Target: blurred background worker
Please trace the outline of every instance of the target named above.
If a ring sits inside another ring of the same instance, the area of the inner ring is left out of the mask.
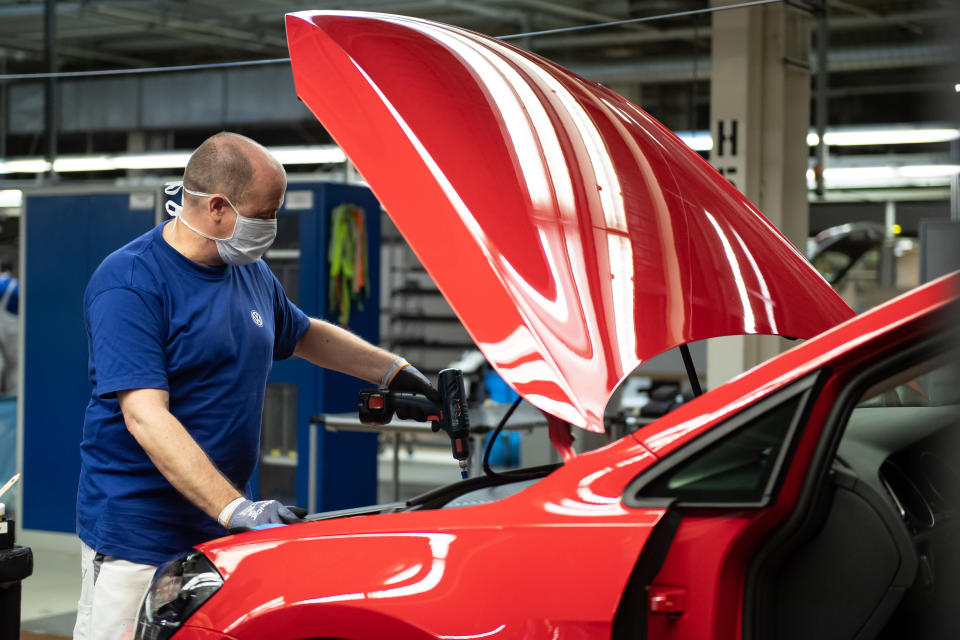
[[[327,322],[308,318],[288,297],[261,257],[274,240],[287,182],[283,167],[258,143],[237,134],[221,133],[206,140],[191,156],[181,184],[167,190],[171,194],[183,188],[183,205],[167,204],[173,218],[109,255],[90,279],[84,297],[85,326],[89,344],[89,370],[93,391],[86,412],[81,452],[81,472],[77,505],[77,532],[82,542],[82,585],[74,638],[116,638],[128,632],[157,565],[203,541],[268,524],[291,523],[299,518],[276,500],[250,501],[237,488],[246,486],[257,460],[265,388],[272,362],[295,355],[321,366],[394,388],[438,396],[427,379],[403,359]]]
[[[17,405],[16,401],[18,376],[19,298],[19,282],[11,275],[9,264],[0,263],[0,483],[4,483],[16,473],[16,441]]]
[[[19,282],[12,276],[9,264],[0,264],[0,394],[14,397],[17,393],[17,377],[19,322],[18,314],[19,308]]]

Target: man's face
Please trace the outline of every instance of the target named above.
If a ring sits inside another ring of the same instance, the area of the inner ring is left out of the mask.
[[[261,219],[276,219],[278,211],[283,202],[286,185],[286,176],[274,166],[266,162],[262,162],[255,165],[255,169],[253,183],[243,203],[237,205],[238,213],[245,217]]]

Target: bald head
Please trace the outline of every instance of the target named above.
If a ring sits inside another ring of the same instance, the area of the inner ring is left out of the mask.
[[[225,194],[238,208],[266,187],[273,187],[279,184],[285,185],[285,172],[281,164],[261,145],[248,137],[228,132],[221,132],[205,140],[192,154],[184,173],[184,186],[194,191]]]

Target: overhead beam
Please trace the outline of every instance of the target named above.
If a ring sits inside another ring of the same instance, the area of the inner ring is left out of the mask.
[[[591,23],[604,23],[622,20],[624,16],[617,16],[580,8],[549,0],[510,0],[511,4],[523,6],[546,13]],[[621,26],[629,29],[640,30],[650,30],[653,28],[648,25],[632,23],[628,23]]]
[[[685,82],[695,79],[710,79],[712,63],[710,56],[697,57],[691,56],[683,58],[656,58],[639,61],[631,60],[612,63],[608,62],[577,64],[569,65],[573,71],[594,81],[605,82],[617,81],[654,83]],[[831,50],[828,67],[830,73],[899,68],[922,67],[950,63],[955,59],[951,45],[943,44],[855,47]],[[815,55],[810,60],[815,67]]]
[[[259,53],[272,48],[286,50],[286,39],[280,37],[256,34],[227,26],[204,22],[194,22],[147,12],[122,9],[98,5],[93,9],[99,14],[124,21],[149,25],[184,40],[205,42],[212,45],[211,36],[229,38],[231,47]]]
[[[170,16],[169,3],[149,2],[130,2],[124,3],[86,0],[82,2],[56,2],[56,12],[59,17],[75,14],[92,16],[112,14],[144,17],[148,16],[165,18]],[[215,26],[221,29],[220,34],[224,34],[224,30],[235,35],[239,31],[251,37],[257,37],[244,25],[239,24],[230,16],[248,12],[240,12],[224,15],[221,7],[206,5],[209,15],[203,20],[192,20],[185,18],[170,17],[169,21],[177,24],[177,28],[186,25],[195,27],[207,20],[215,20]],[[23,17],[38,17],[44,15],[44,3],[32,2],[28,4],[0,4],[0,19]],[[253,15],[268,15],[276,18],[276,31],[282,31],[283,27],[282,11],[264,10],[262,7],[253,11]],[[22,35],[41,32],[38,24],[32,30],[17,34]],[[164,5],[163,11],[151,10],[150,6]],[[133,8],[126,8],[118,4],[127,4]],[[267,37],[283,39],[280,35]],[[191,5],[202,5],[192,0]],[[144,20],[131,20],[140,23]]]
[[[658,30],[648,30],[644,32],[628,33],[600,33],[594,32],[575,35],[536,37],[532,40],[535,50],[540,51],[574,48],[590,48],[608,46],[618,46],[680,40],[709,39],[711,29],[707,26],[699,28],[682,28]]]
[[[828,4],[830,7],[847,11],[867,17],[877,19],[882,23],[888,23],[905,28],[917,35],[921,35],[924,29],[910,19],[896,18],[889,14],[885,15],[870,9],[845,0],[829,0]]]
[[[0,17],[10,18],[13,17],[22,17],[43,16],[45,12],[45,3],[37,3],[19,4],[6,4],[0,5]],[[72,13],[81,10],[86,3],[74,2],[58,2],[56,8],[56,14]]]
[[[58,55],[62,58],[70,58],[86,60],[96,60],[113,63],[118,65],[136,67],[150,66],[152,62],[139,58],[76,47],[58,44]],[[26,41],[13,39],[0,39],[0,47],[8,49],[32,53],[39,57],[43,55],[45,47],[43,41],[36,40]]]
[[[587,24],[615,22],[624,18],[622,17],[579,8],[551,0],[510,0],[506,3],[495,0],[481,0],[485,4],[496,6],[502,8],[506,4],[515,7],[525,8],[537,13],[533,15],[555,16]],[[627,23],[620,26],[617,32],[622,34],[624,28],[628,31],[641,32],[656,31],[656,29],[647,24]]]
[[[446,7],[453,8],[493,20],[512,22],[522,25],[525,19],[523,12],[517,10],[491,7],[482,2],[477,2],[474,0],[433,0],[432,4],[436,7]]]
[[[711,26],[705,25],[698,28],[685,27],[672,29],[652,30],[634,33],[612,32],[608,31],[566,35],[535,37],[533,43],[536,51],[546,51],[555,49],[584,48],[638,44],[676,40],[708,39],[711,35]],[[939,9],[920,12],[906,12],[885,15],[866,15],[831,17],[830,31],[834,32],[875,28],[879,26],[900,26],[909,20],[915,22],[935,22],[946,19],[948,13]]]

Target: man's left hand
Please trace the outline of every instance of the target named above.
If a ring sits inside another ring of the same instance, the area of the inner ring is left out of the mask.
[[[392,378],[387,385],[390,390],[397,391],[405,391],[417,393],[425,396],[433,402],[440,402],[441,399],[439,391],[430,383],[429,379],[412,365],[406,362]]]
[[[275,500],[267,500],[255,502],[245,499],[235,507],[232,514],[227,517],[225,526],[232,533],[238,533],[252,530],[265,525],[280,524],[288,524],[300,522],[301,518],[296,515],[287,507]]]

